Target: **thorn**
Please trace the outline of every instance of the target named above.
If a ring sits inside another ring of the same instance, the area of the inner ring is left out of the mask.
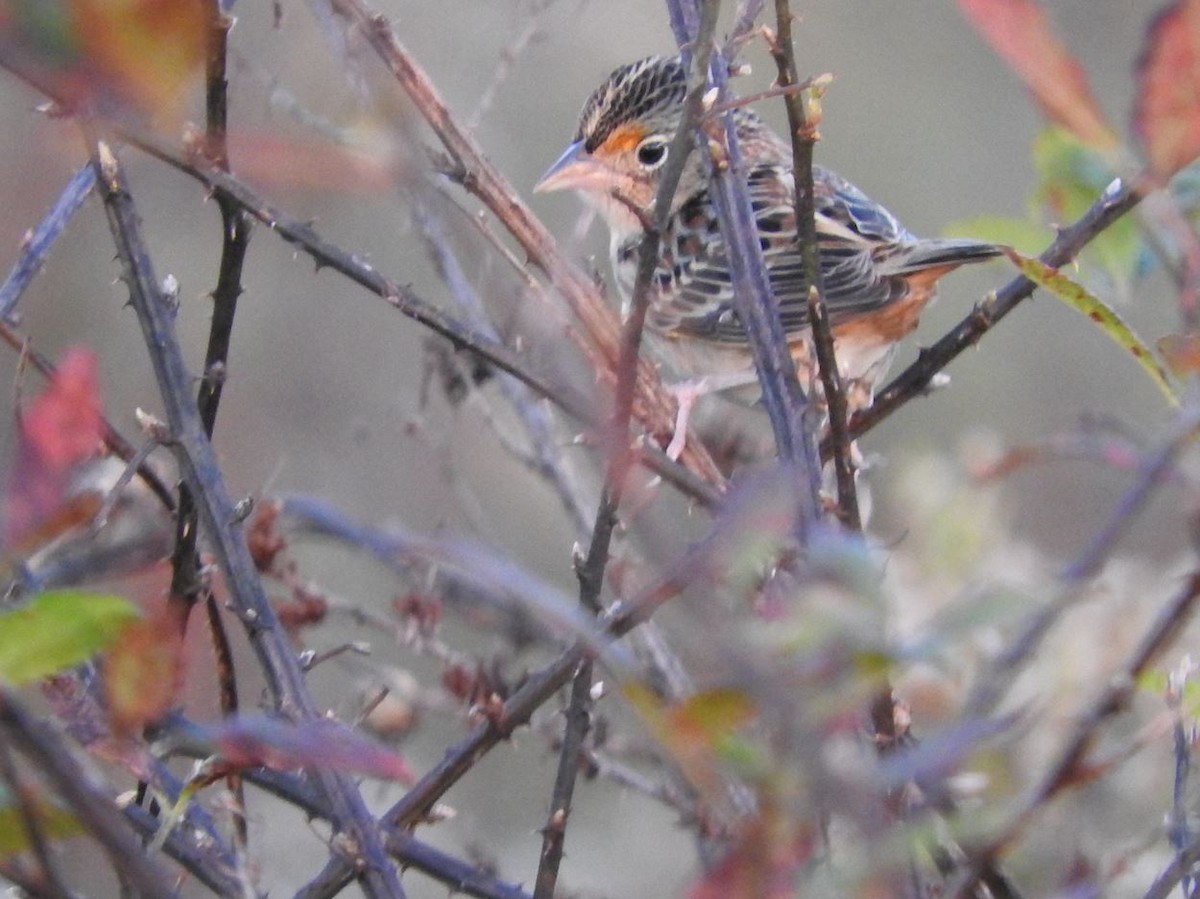
[[[138,427],[147,437],[160,443],[168,443],[170,439],[170,432],[167,424],[138,406],[135,410],[135,417]]]
[[[244,497],[235,506],[233,510],[231,524],[239,524],[245,521],[250,515],[254,508],[254,501],[253,497]]]
[[[160,287],[160,293],[164,305],[171,313],[173,318],[179,307],[179,292],[180,286],[177,278],[172,274],[168,273],[162,280]]]
[[[101,175],[106,180],[109,190],[116,192],[120,187],[118,179],[119,169],[117,160],[113,151],[107,142],[102,140],[97,142],[97,153]]]

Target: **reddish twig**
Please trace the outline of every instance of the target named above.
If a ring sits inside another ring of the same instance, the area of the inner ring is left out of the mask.
[[[199,157],[186,158],[160,139],[150,134],[126,131],[121,135],[139,149],[189,175],[219,194],[227,194],[254,217],[284,239],[302,249],[321,267],[329,267],[390,303],[393,308],[450,341],[458,349],[469,350],[546,397],[573,418],[597,428],[603,423],[593,401],[564,385],[553,383],[530,368],[522,356],[470,325],[459,321],[424,299],[414,289],[388,278],[357,256],[322,238],[312,225],[271,204],[238,179],[215,168]],[[690,470],[668,459],[659,448],[644,444],[638,447],[639,462],[703,505],[712,506],[720,496],[718,490]]]
[[[621,329],[617,316],[598,291],[592,279],[560,254],[553,236],[539,222],[467,132],[459,126],[431,80],[397,38],[386,18],[370,9],[363,0],[330,0],[331,7],[357,30],[384,62],[443,144],[453,163],[454,177],[503,223],[532,263],[561,294],[580,323],[585,340],[580,343],[598,373],[611,382],[620,357]],[[675,419],[674,401],[661,390],[655,368],[644,360],[639,366],[634,414],[653,433],[670,433]],[[711,484],[723,485],[724,479],[699,441],[689,441],[682,458],[686,465]]]
[[[847,429],[848,403],[836,359],[833,336],[824,301],[824,289],[815,219],[815,199],[813,173],[813,158],[819,123],[810,119],[802,94],[787,89],[800,85],[792,33],[792,17],[789,0],[775,0],[776,36],[767,42],[778,71],[777,82],[783,88],[792,149],[797,239],[804,269],[812,280],[808,300],[814,348],[828,413],[830,438],[838,495],[838,517],[852,531],[861,531],[862,525],[857,496],[851,442]]]

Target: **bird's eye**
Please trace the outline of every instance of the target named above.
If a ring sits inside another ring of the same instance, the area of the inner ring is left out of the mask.
[[[637,161],[644,167],[650,169],[658,167],[665,160],[667,153],[667,143],[662,138],[654,137],[643,141],[636,150]]]

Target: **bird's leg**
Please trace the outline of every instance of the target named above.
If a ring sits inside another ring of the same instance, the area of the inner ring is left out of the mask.
[[[707,395],[743,387],[757,383],[757,373],[753,370],[738,370],[709,375],[663,386],[676,399],[678,407],[673,436],[665,451],[667,456],[673,460],[678,460],[686,444],[687,427],[693,407],[698,400]]]

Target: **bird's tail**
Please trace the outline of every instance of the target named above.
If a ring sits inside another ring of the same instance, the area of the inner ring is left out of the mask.
[[[1002,254],[1002,248],[995,245],[967,239],[920,239],[900,244],[885,258],[875,260],[880,269],[888,275],[908,275],[933,269],[948,271],[961,265],[992,259]]]

